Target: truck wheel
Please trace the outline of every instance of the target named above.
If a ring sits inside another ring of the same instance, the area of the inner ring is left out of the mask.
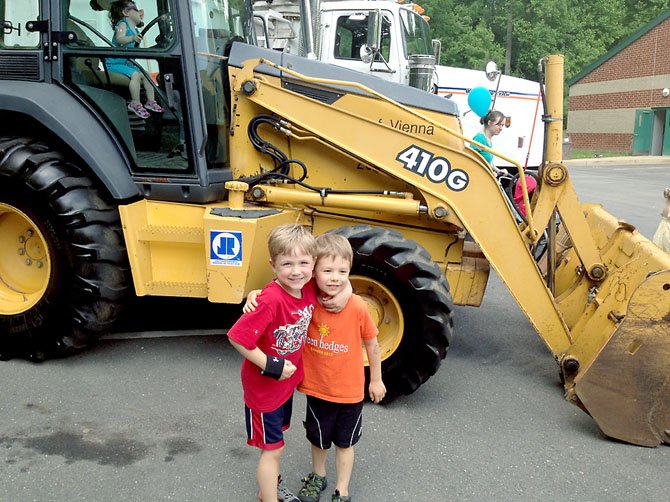
[[[36,361],[63,355],[83,347],[109,328],[116,319],[130,290],[129,271],[118,211],[99,187],[77,167],[47,145],[30,139],[0,137],[0,358],[23,357]]]
[[[340,228],[335,231],[346,237],[354,249],[354,261],[351,272],[351,280],[355,293],[363,297],[366,301],[379,329],[379,341],[382,354],[382,372],[387,391],[385,403],[402,394],[409,395],[435,373],[446,355],[453,330],[453,303],[446,278],[425,249],[415,242],[404,239],[400,232],[364,225]]]

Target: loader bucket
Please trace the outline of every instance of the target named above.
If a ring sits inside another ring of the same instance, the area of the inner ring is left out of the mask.
[[[661,442],[670,443],[670,269],[652,275],[637,287],[629,302],[626,316],[588,368],[575,378],[575,391],[580,400],[605,434],[611,437],[642,446],[658,446]]]
[[[618,221],[599,206],[594,206],[587,213],[587,221],[609,270],[607,279],[602,283],[594,301],[597,309],[591,312],[582,332],[571,349],[582,350],[582,365],[575,377],[573,391],[583,406],[607,436],[637,445],[651,447],[670,442],[670,255],[653,244],[627,224]]]

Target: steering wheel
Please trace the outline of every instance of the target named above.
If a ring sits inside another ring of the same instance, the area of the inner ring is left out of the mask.
[[[171,28],[172,22],[171,16],[166,13],[164,14],[160,14],[145,24],[140,33],[140,34],[143,39],[145,35],[156,23],[161,23],[160,35],[156,39],[156,45],[159,47],[166,47],[172,43],[174,36],[174,32]],[[140,42],[135,42],[134,47],[137,48]]]

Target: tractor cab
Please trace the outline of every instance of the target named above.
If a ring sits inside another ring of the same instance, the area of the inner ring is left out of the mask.
[[[232,40],[244,40],[245,13],[243,1],[211,0],[181,3],[176,0],[139,0],[135,2],[113,2],[109,0],[26,0],[22,2],[3,3],[4,32],[0,40],[0,52],[12,48],[9,61],[41,75],[44,81],[57,84],[76,97],[81,107],[73,108],[66,121],[76,121],[83,114],[92,114],[121,147],[125,163],[143,197],[165,200],[185,200],[205,202],[222,198],[224,184],[230,177],[227,141],[229,124],[229,92],[222,71]],[[139,71],[146,83],[140,87],[140,102],[146,105],[148,84],[162,112],[141,108],[141,116],[129,108],[131,73]],[[134,14],[141,41],[120,46],[114,39],[114,26],[124,17],[121,8]],[[118,72],[118,62],[125,62],[125,72]],[[46,93],[52,86],[44,86]]]

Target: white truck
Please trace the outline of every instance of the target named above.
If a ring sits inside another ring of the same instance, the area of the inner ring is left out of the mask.
[[[388,0],[260,0],[253,3],[257,41],[259,45],[300,55],[362,72],[374,74],[381,78],[421,88],[453,100],[458,105],[464,135],[471,137],[481,130],[480,117],[470,110],[467,97],[471,89],[481,86],[490,91],[494,107],[510,118],[508,127],[494,140],[494,148],[524,166],[537,167],[541,163],[544,138],[544,125],[541,119],[543,111],[539,83],[505,75],[490,66],[484,71],[436,65],[434,61],[439,60],[440,41],[431,39],[430,26],[422,14],[423,10],[417,4],[402,4]],[[500,167],[509,166],[508,162],[498,158],[493,161]]]

